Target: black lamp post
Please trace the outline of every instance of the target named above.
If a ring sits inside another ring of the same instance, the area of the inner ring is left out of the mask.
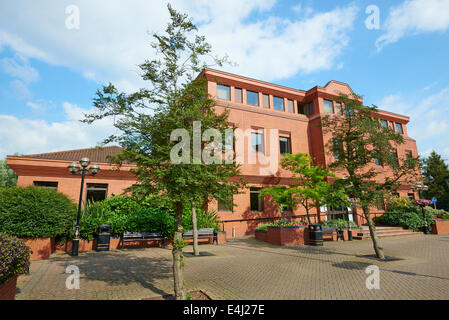
[[[72,256],[78,256],[79,238],[79,225],[83,193],[84,180],[86,175],[91,175],[93,176],[98,173],[100,169],[98,165],[94,164],[89,167],[90,161],[86,156],[79,161],[81,167],[75,162],[71,163],[68,168],[72,175],[81,175],[81,183],[79,201],[77,217],[76,224],[75,233],[75,237],[72,243]]]
[[[422,211],[423,218],[424,222],[424,234],[430,234],[430,233],[427,221],[425,216],[425,212],[424,210],[425,204],[420,204]],[[412,189],[417,189],[419,198],[421,198],[421,190],[425,190],[424,191],[428,190],[428,186],[420,184],[419,182],[415,185],[417,186],[412,187]]]

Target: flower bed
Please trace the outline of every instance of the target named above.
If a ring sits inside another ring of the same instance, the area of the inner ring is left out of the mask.
[[[432,233],[435,234],[441,235],[445,235],[449,234],[449,219],[433,219],[435,223],[432,226]]]
[[[269,226],[266,231],[256,231],[256,239],[264,241],[275,245],[286,246],[294,246],[308,244],[308,231],[307,226],[291,226],[285,227]]]

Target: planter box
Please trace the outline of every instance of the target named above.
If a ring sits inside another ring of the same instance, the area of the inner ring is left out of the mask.
[[[15,276],[4,284],[0,284],[0,300],[14,300],[15,298],[16,289],[17,279],[19,277]]]
[[[449,234],[449,220],[438,219],[434,219],[434,221],[435,223],[431,225],[432,231],[433,234],[444,235],[445,235]]]
[[[223,232],[217,232],[217,242],[218,244],[222,244],[227,242],[226,232],[222,231]]]
[[[96,240],[80,240],[79,243],[78,251],[80,252],[87,251],[92,251],[96,249]],[[55,252],[66,252],[71,253],[72,251],[72,241],[68,241],[68,242],[57,244],[55,244]]]
[[[255,234],[255,238],[258,240],[262,241],[266,241],[266,239],[268,231],[257,231],[256,229]]]
[[[39,238],[35,239],[22,239],[28,247],[30,247],[33,253],[30,256],[30,260],[39,260],[48,259],[50,256],[54,251],[54,238]]]
[[[293,246],[304,245],[309,243],[309,237],[308,230],[306,226],[302,226],[298,227],[268,227],[267,230],[265,241],[272,244],[283,246]]]

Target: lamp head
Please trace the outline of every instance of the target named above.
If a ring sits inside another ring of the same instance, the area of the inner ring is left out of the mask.
[[[96,174],[100,171],[100,167],[96,164],[93,164],[89,169],[89,171],[92,172],[90,173],[94,175]]]
[[[80,168],[76,162],[72,162],[74,163],[71,163],[68,167],[69,172],[71,172],[73,174],[80,170]]]
[[[90,162],[89,158],[85,157],[84,157],[79,161],[82,167],[85,168],[90,164]]]

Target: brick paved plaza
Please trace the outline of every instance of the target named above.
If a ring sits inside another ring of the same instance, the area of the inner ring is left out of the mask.
[[[418,235],[406,237],[382,239],[386,254],[400,260],[381,262],[365,257],[373,252],[370,239],[348,242],[325,242],[325,247],[278,247],[249,238],[230,241],[223,245],[201,245],[199,249],[212,255],[197,257],[186,257],[185,277],[188,290],[202,290],[213,299],[449,299],[449,236]],[[171,249],[155,248],[118,251],[81,253],[79,257],[72,257],[66,254],[54,254],[49,260],[32,262],[30,275],[19,276],[17,299],[139,299],[172,293]],[[373,263],[380,268],[380,290],[367,290],[365,268]],[[81,271],[80,289],[68,290],[65,285],[68,275],[64,272],[68,265],[77,265]],[[190,245],[183,250],[188,253],[193,249]]]

